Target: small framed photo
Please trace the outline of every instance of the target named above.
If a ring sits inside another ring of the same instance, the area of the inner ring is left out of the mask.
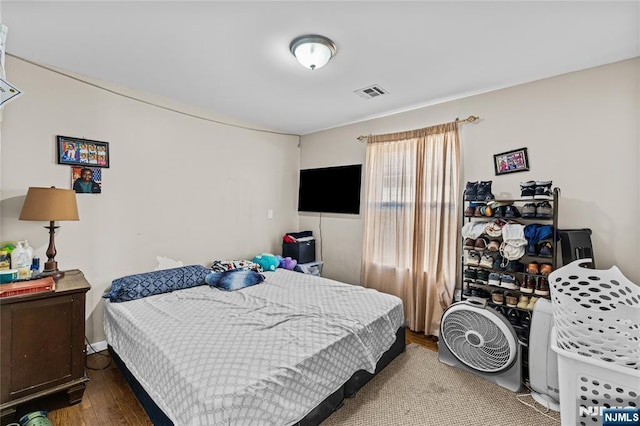
[[[57,136],[57,160],[58,164],[62,164],[76,166],[84,166],[92,168],[109,168],[109,143],[105,142],[75,138],[64,136]]]
[[[529,170],[529,163],[527,153],[527,148],[520,148],[520,149],[509,151],[494,155],[494,167],[496,176],[508,173],[527,171]]]
[[[82,167],[73,166],[71,169],[71,188],[77,193],[100,194],[102,187],[102,168]]]

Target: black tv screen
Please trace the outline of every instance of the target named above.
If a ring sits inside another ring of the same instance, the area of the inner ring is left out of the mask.
[[[298,211],[305,212],[318,212],[359,214],[360,210],[361,171],[362,164],[343,166],[300,170],[300,180],[298,206]]]

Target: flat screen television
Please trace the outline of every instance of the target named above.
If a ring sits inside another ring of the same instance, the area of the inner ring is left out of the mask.
[[[298,212],[317,212],[359,214],[360,209],[361,176],[362,164],[300,170],[300,180],[298,204]]]

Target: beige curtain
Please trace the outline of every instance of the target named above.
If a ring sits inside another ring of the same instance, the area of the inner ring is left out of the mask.
[[[405,314],[410,329],[437,336],[443,311],[452,303],[456,281],[458,201],[459,139],[457,122],[412,131],[368,137],[366,168],[362,281],[364,286],[395,295],[403,300]]]

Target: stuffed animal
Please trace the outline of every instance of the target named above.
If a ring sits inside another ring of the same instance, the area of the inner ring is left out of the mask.
[[[279,264],[279,260],[275,255],[267,253],[263,253],[256,256],[251,261],[260,265],[264,271],[275,271]]]
[[[278,255],[276,255],[277,258],[279,262],[278,268],[281,268],[289,270],[293,270],[297,264],[297,260],[290,258],[292,257],[287,257],[283,258],[282,256]]]

